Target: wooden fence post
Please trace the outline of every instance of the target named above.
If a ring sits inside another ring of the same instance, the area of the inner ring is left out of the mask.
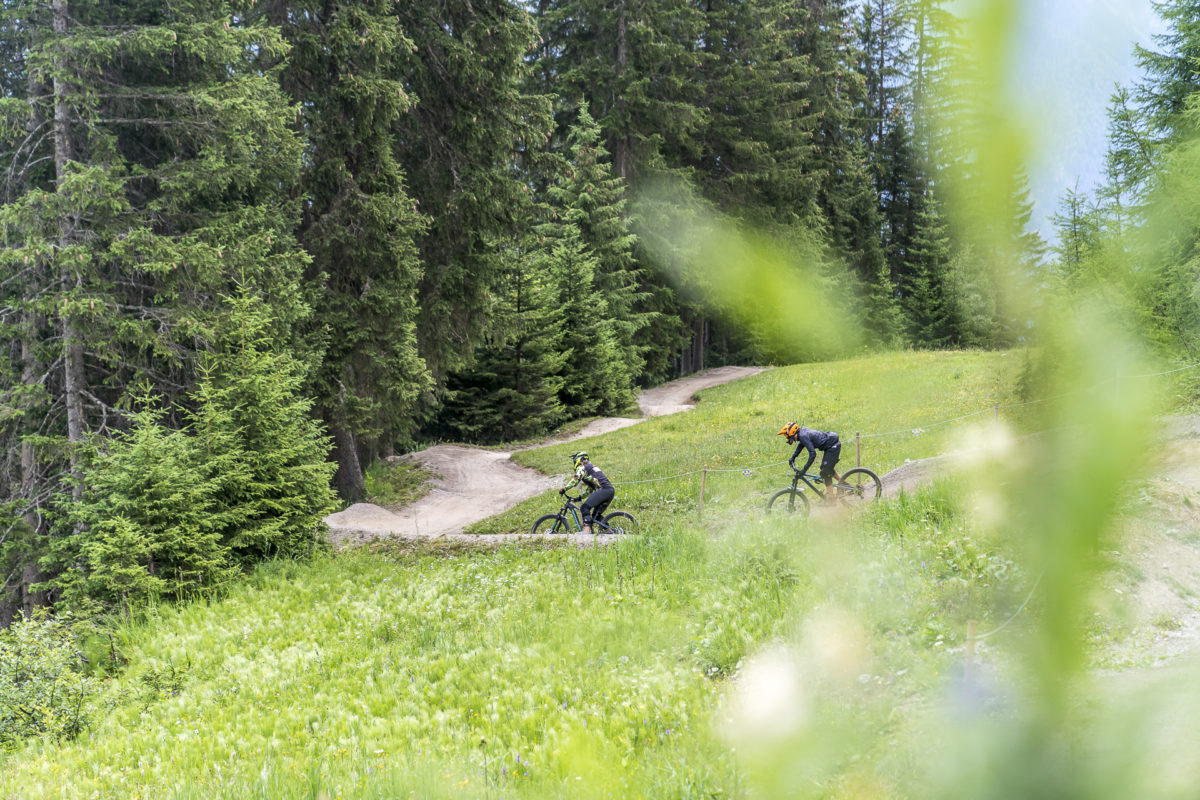
[[[855,442],[856,444],[856,466],[861,468],[861,451],[860,432],[856,432]]]

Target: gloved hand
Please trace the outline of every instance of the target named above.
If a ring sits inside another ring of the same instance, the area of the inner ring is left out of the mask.
[[[565,495],[565,488],[559,488],[558,493],[561,497],[561,495]]]

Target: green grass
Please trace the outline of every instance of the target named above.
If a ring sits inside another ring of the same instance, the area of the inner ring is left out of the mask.
[[[401,460],[394,460],[390,462],[379,461],[372,464],[367,470],[365,476],[368,502],[385,507],[401,507],[412,503],[428,494],[433,474],[419,464]]]
[[[10,757],[0,774],[0,796],[90,797],[734,796],[742,779],[737,757],[713,732],[712,724],[727,679],[755,647],[768,638],[793,639],[795,619],[842,596],[850,608],[859,589],[895,594],[906,602],[870,604],[889,610],[868,626],[880,658],[872,664],[872,676],[901,676],[913,643],[926,653],[907,678],[886,678],[901,698],[912,692],[918,677],[946,671],[950,659],[942,645],[957,638],[952,627],[940,628],[936,618],[962,599],[940,589],[933,569],[927,574],[880,526],[846,540],[858,558],[870,558],[851,572],[821,564],[831,558],[836,529],[813,529],[805,543],[790,522],[735,527],[714,540],[707,531],[679,524],[660,533],[596,550],[570,548],[497,548],[489,551],[430,551],[420,549],[329,556],[309,564],[267,564],[221,601],[158,609],[149,621],[122,629],[118,648],[127,661],[120,678],[108,683],[100,722],[78,742],[32,745]],[[876,705],[851,718],[866,727]]]
[[[571,454],[582,447],[618,486],[613,507],[639,512],[653,524],[674,514],[694,514],[698,503],[702,468],[706,468],[705,511],[758,509],[771,493],[791,480],[785,463],[793,451],[776,432],[787,421],[838,432],[843,442],[841,469],[861,463],[882,475],[906,462],[953,450],[966,427],[992,421],[995,407],[1022,403],[1016,387],[1025,359],[1021,353],[907,352],[845,361],[780,368],[701,392],[697,409],[688,413],[655,418],[603,436],[514,453],[513,460],[552,475],[569,473]],[[539,515],[557,511],[557,498],[552,490],[467,529],[474,533],[524,532]],[[1035,426],[1036,405],[1004,409],[999,416],[1020,431]]]
[[[970,512],[980,502],[968,483],[940,483],[883,503],[852,520],[817,514],[806,523],[752,512],[783,473],[774,469],[711,476],[703,520],[695,516],[695,483],[684,479],[621,489],[620,503],[644,516],[643,535],[595,549],[523,545],[490,549],[410,546],[323,556],[308,563],[269,563],[217,600],[153,609],[115,631],[120,669],[94,704],[94,726],[73,742],[32,741],[0,766],[0,797],[355,798],[795,797],[922,796],[922,782],[937,747],[930,710],[959,682],[968,620],[985,630],[1007,627],[984,651],[993,664],[1029,635],[1031,614],[1019,614],[1038,580],[1021,567],[1013,542],[977,525]],[[598,437],[585,445],[615,480],[635,480],[708,466],[753,465],[787,458],[787,448],[773,433],[789,418],[851,434],[925,427],[926,433],[874,438],[863,461],[881,471],[951,446],[962,426],[928,424],[1012,400],[1017,358],[1000,354],[907,354],[777,370],[704,393],[698,410]],[[551,472],[577,444],[526,451],[520,457]],[[99,649],[91,661],[97,672],[107,667]],[[527,524],[530,510],[504,516]]]

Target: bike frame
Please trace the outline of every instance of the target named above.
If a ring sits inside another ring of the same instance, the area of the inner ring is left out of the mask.
[[[565,518],[569,509],[570,513],[570,518],[574,523],[576,533],[581,532],[583,527],[583,523],[580,514],[580,508],[574,504],[583,499],[582,495],[573,497],[569,495],[564,495],[565,501],[564,505],[559,514]],[[602,530],[612,532],[612,529],[600,519],[593,519],[593,528],[598,527]]]
[[[818,486],[824,487],[824,482],[819,475],[815,476],[803,473],[797,470],[793,470],[794,474],[792,484],[794,490],[798,488],[798,484],[802,482],[809,487],[809,489],[823,499],[828,499],[828,493]],[[830,488],[838,488],[838,483],[835,481]]]

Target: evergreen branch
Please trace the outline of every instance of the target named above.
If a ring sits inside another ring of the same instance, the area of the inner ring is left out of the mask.
[[[114,416],[123,419],[131,419],[134,415],[130,413],[109,405],[95,395],[85,389],[80,393],[85,397],[89,399],[92,403],[100,408],[103,413],[103,417],[97,432],[103,432],[108,430],[108,417],[110,413]]]
[[[21,566],[13,569],[0,587],[0,595],[7,591],[12,581],[13,577],[21,571]],[[14,526],[9,526],[8,530],[5,531],[3,535],[0,535],[0,543],[4,542]]]
[[[0,288],[3,288],[11,282],[15,281],[22,277],[26,274],[33,271],[36,265],[30,265],[0,282]],[[3,313],[16,313],[16,310],[10,306],[6,306]]]

